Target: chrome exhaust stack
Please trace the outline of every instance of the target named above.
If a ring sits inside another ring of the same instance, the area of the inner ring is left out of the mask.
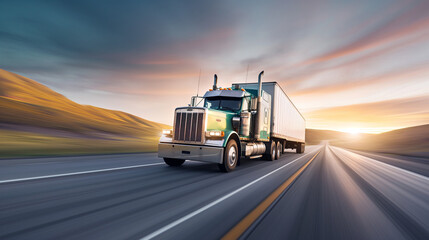
[[[262,92],[262,80],[261,78],[263,74],[264,76],[264,71],[261,71],[258,76],[258,98],[259,100],[261,98]],[[258,100],[258,104],[260,101]]]
[[[260,137],[260,120],[262,116],[262,112],[261,114],[262,108],[261,104],[262,88],[262,75],[264,75],[264,71],[261,71],[258,76],[258,85],[257,104],[257,112],[255,118],[254,137],[255,139],[259,139]]]
[[[214,74],[214,79],[213,90],[217,90],[217,76],[218,75]]]

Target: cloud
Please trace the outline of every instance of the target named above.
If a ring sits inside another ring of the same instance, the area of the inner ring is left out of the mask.
[[[222,3],[215,2],[205,3],[194,1],[185,6],[175,1],[163,2],[155,2],[131,1],[127,4],[119,4],[114,1],[104,1],[101,7],[99,1],[68,1],[49,3],[42,1],[9,1],[0,13],[0,22],[1,43],[17,47],[15,52],[32,50],[46,56],[57,56],[63,59],[64,64],[84,65],[92,69],[117,69],[138,68],[142,65],[132,63],[146,61],[159,61],[172,56],[184,58],[190,57],[189,48],[203,49],[211,49],[213,45],[211,41],[220,41],[227,42],[230,31],[226,26],[232,23],[234,18],[225,14],[215,21],[209,20],[218,17],[218,12],[226,12]],[[53,69],[59,67],[59,62],[51,66]],[[30,61],[35,59],[26,59],[22,57],[21,61]],[[7,63],[1,60],[1,64]]]
[[[358,38],[350,43],[330,51],[324,54],[308,60],[304,64],[308,64],[327,61],[352,54],[358,53],[379,47],[388,43],[410,35],[417,32],[421,32],[423,30],[427,30],[429,26],[429,14],[427,10],[429,7],[429,2],[425,1],[409,4],[401,11],[391,18],[382,19],[384,23],[372,28],[368,33]],[[371,28],[371,26],[367,26],[366,27]]]
[[[318,128],[340,130],[351,128],[355,128],[366,129],[370,131],[377,132],[381,130],[388,130],[418,125],[429,124],[429,96],[421,96],[412,98],[398,99],[362,104],[358,104],[345,106],[321,109],[303,114],[307,120],[307,127],[312,128]]]
[[[336,104],[346,105],[422,95],[427,79],[429,56],[424,50],[429,48],[429,4],[425,1],[372,1],[366,0],[358,2],[344,1],[323,3],[314,0],[302,1],[284,1],[276,0],[265,2],[249,1],[245,3],[237,1],[145,1],[129,0],[120,2],[109,0],[101,2],[93,0],[61,1],[16,0],[3,2],[0,11],[0,67],[39,81],[81,103],[128,111],[146,118],[169,124],[174,108],[180,104],[187,104],[190,96],[196,92],[200,68],[202,72],[200,94],[212,84],[213,73],[217,73],[223,86],[234,82],[255,81],[260,70],[265,70],[264,81],[278,81],[282,86],[304,110],[332,107]],[[122,100],[114,102],[112,96]],[[405,87],[405,80],[412,83]]]
[[[296,91],[293,93],[295,96],[304,95],[313,95],[317,94],[321,95],[326,94],[334,94],[343,91],[352,90],[356,90],[360,88],[374,86],[372,87],[380,86],[380,84],[386,84],[384,85],[392,84],[396,82],[402,82],[406,79],[411,82],[412,78],[417,78],[420,76],[429,77],[429,62],[423,65],[414,65],[399,69],[394,69],[390,71],[375,75],[372,75],[368,77],[362,77],[355,81],[345,81],[345,79],[338,79],[338,81],[331,84],[327,84],[325,85],[312,87],[301,90]],[[429,79],[427,82],[429,88]]]

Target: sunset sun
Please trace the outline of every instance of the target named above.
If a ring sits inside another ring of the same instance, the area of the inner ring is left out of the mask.
[[[357,134],[363,133],[363,130],[359,128],[346,128],[348,129],[344,129],[343,131],[350,134],[355,135],[359,135]]]

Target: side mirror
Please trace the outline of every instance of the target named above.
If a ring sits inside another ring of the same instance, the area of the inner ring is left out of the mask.
[[[256,111],[257,109],[257,98],[253,98],[252,97],[251,102],[250,106],[251,104],[250,109],[252,111]]]
[[[241,119],[240,117],[233,117],[232,120],[232,125],[234,129],[238,131],[239,127],[240,127],[240,123]]]

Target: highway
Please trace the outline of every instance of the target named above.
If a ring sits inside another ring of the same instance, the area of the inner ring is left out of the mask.
[[[228,173],[219,172],[217,165],[188,161],[181,167],[169,167],[153,153],[0,160],[0,239],[222,239],[429,239],[429,159],[417,158],[352,151],[325,144],[314,146],[308,146],[304,154],[287,152],[278,160],[271,162],[256,159],[243,161],[235,171]]]

